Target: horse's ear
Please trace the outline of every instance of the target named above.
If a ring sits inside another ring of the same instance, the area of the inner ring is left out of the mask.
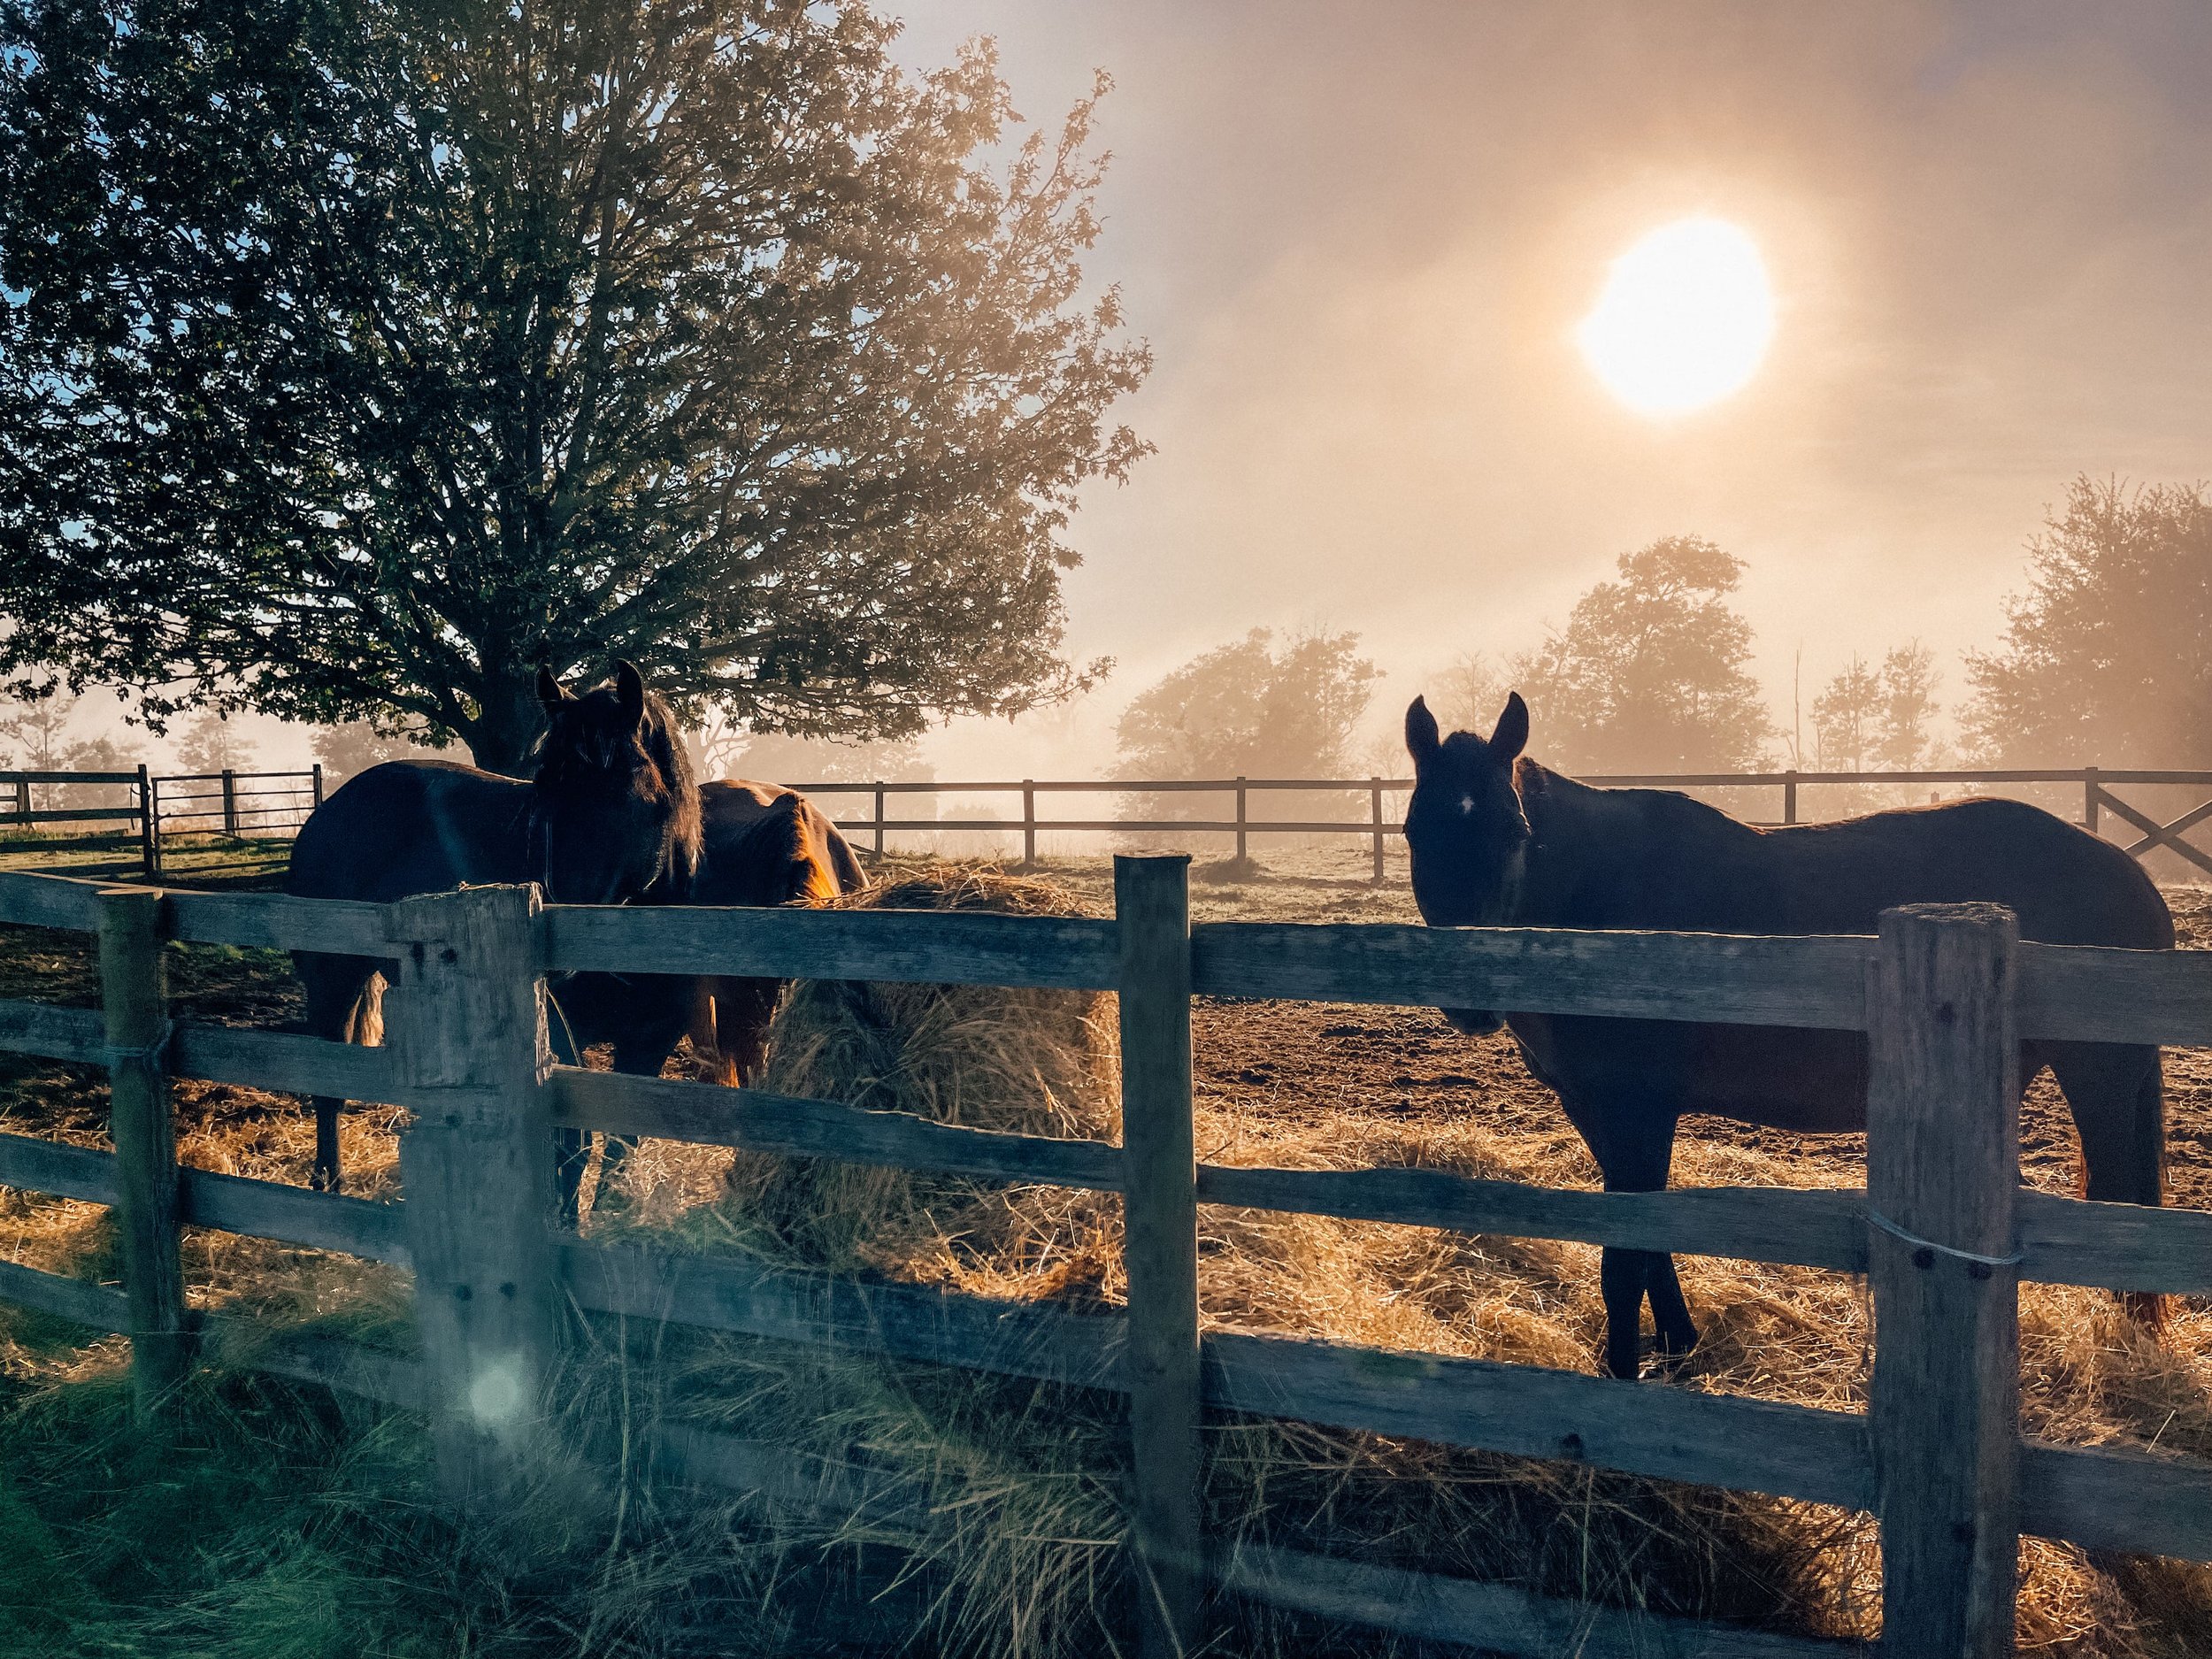
[[[1417,696],[1408,709],[1405,720],[1405,739],[1407,749],[1417,769],[1427,763],[1438,750],[1440,741],[1438,722],[1425,704],[1425,696]]]
[[[1487,746],[1493,757],[1502,762],[1509,763],[1520,755],[1525,746],[1529,734],[1530,716],[1526,706],[1517,691],[1510,692]]]
[[[558,708],[563,703],[572,701],[572,695],[561,686],[549,666],[541,664],[537,675],[536,688],[539,698],[549,712]]]
[[[618,704],[624,716],[635,726],[643,722],[645,695],[641,679],[636,667],[626,659],[616,663],[614,679]]]

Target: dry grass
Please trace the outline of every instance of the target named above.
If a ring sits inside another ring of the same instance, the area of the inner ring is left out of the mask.
[[[1217,1538],[1257,1537],[1626,1605],[1832,1636],[1870,1636],[1878,1624],[1878,1553],[1870,1521],[1831,1509],[1289,1425],[1249,1420],[1214,1432],[1208,1498]],[[753,1353],[747,1387],[725,1395],[719,1415],[733,1425],[887,1467],[930,1492],[929,1522],[898,1535],[948,1585],[938,1638],[950,1647],[1035,1655],[1086,1652],[1118,1632],[1118,1600],[1095,1594],[1118,1571],[1118,1405],[1070,1391],[807,1355],[768,1361]],[[1594,1248],[1212,1208],[1202,1219],[1201,1294],[1208,1325],[1586,1371],[1603,1327]],[[1111,1124],[1109,1002],[1063,994],[808,986],[786,1006],[772,1041],[770,1087],[998,1128],[1097,1135]],[[728,1248],[1003,1299],[1119,1302],[1118,1204],[1111,1199],[747,1156],[734,1161],[716,1241]],[[2055,1440],[2140,1445],[2212,1456],[2212,1314],[2185,1308],[2159,1347],[2096,1293],[2034,1286],[2023,1294],[2024,1427]],[[1682,1273],[1705,1337],[1680,1386],[1842,1409],[1863,1407],[1870,1329],[1862,1284],[1815,1271],[1692,1257]],[[1202,1155],[1221,1162],[1330,1167],[1403,1163],[1548,1185],[1590,1186],[1595,1173],[1571,1133],[1510,1133],[1476,1118],[1255,1116],[1231,1104],[1200,1109]],[[2093,1561],[2073,1548],[2025,1540],[2020,1640],[2027,1650],[2147,1655],[2206,1651],[2212,1576],[2177,1563]],[[1786,1154],[1687,1141],[1677,1169],[1684,1184],[1849,1185],[1860,1171],[1817,1146]],[[1075,910],[1065,887],[962,869],[916,875],[873,902]],[[1314,1651],[1315,1633],[1256,1617],[1237,1642]]]
[[[723,1542],[718,1571],[760,1594],[757,1635],[790,1562],[872,1560],[890,1545],[923,1609],[924,1649],[1042,1656],[1115,1651],[1124,1640],[1122,1406],[1116,1400],[1060,1387],[737,1340],[663,1338],[653,1405],[905,1477],[921,1508],[829,1517],[752,1516],[741,1568]],[[1878,1550],[1865,1518],[1826,1509],[1288,1424],[1249,1419],[1212,1430],[1208,1499],[1215,1537],[1264,1540],[1662,1611],[1827,1635],[1870,1635],[1878,1619]],[[623,1174],[625,1205],[600,1213],[594,1231],[671,1233],[694,1245],[1015,1300],[1120,1302],[1118,1200],[646,1142]],[[1202,1215],[1201,1298],[1209,1325],[1588,1371],[1602,1327],[1594,1248],[1211,1208]],[[1111,1137],[1116,1073],[1111,999],[1056,993],[809,984],[788,999],[772,1033],[768,1087],[985,1127]],[[1490,1090],[1482,1111],[1394,1110],[1376,1098],[1256,1106],[1250,1091],[1210,1090],[1198,1112],[1201,1155],[1218,1162],[1333,1167],[1402,1163],[1567,1187],[1595,1184],[1587,1153],[1498,1042],[1455,1059]],[[2212,1310],[2184,1304],[2157,1346],[2100,1293],[2035,1286],[2023,1293],[2024,1427],[2050,1439],[2212,1457]],[[1845,1409],[1863,1406],[1870,1327],[1862,1286],[1843,1275],[1689,1257],[1681,1274],[1705,1335],[1679,1386]],[[2174,1563],[2104,1559],[2024,1540],[2020,1644],[2033,1652],[2158,1656],[2212,1653],[2212,1572]],[[287,1319],[339,1317],[399,1335],[396,1278],[312,1253],[207,1234],[190,1243],[196,1299],[250,1300]],[[312,1132],[289,1102],[186,1085],[181,1107],[187,1158],[208,1167],[301,1180]],[[1863,1179],[1851,1142],[1689,1139],[1678,1153],[1677,1182],[1837,1187]],[[1041,882],[968,866],[919,864],[858,902],[1062,911],[1105,909],[1094,872]],[[0,1227],[15,1258],[96,1275],[106,1267],[104,1210],[0,1193]],[[1399,899],[1318,879],[1269,889],[1198,889],[1202,911],[1385,918]],[[98,1087],[48,1067],[13,1087],[15,1126],[97,1140]],[[1237,1652],[1380,1653],[1389,1641],[1245,1609],[1230,1640]],[[9,1375],[52,1380],[111,1374],[115,1344],[69,1350],[37,1331],[0,1354]],[[391,1118],[348,1118],[348,1168],[375,1194],[393,1181]],[[39,981],[82,1000],[81,971],[55,959]],[[1219,1008],[1208,1021],[1264,1023],[1266,1009]],[[230,969],[212,962],[199,971],[219,995]],[[2193,1092],[2198,1056],[2176,1068]]]

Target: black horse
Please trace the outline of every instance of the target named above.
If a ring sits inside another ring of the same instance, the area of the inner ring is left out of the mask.
[[[350,779],[311,815],[295,842],[286,891],[299,896],[384,902],[470,885],[535,882],[552,902],[596,903],[687,896],[697,869],[701,842],[699,794],[668,709],[627,662],[618,664],[611,685],[574,696],[541,670],[538,687],[548,721],[534,779],[526,782],[446,761],[407,760],[381,764]],[[305,991],[307,1030],[327,1040],[370,1041],[380,1029],[378,979],[392,977],[375,958],[300,952],[294,958]],[[314,1187],[335,1191],[340,1184],[337,1098],[317,1096]]]
[[[632,1075],[657,1076],[681,1038],[688,1033],[697,1052],[712,1055],[715,1081],[732,1086],[752,1080],[764,1057],[767,1030],[784,982],[774,979],[592,973],[572,975],[555,987],[568,1064],[580,1064],[580,1051],[602,1042],[612,1044],[611,1069]],[[773,784],[724,780],[701,785],[702,853],[695,879],[682,898],[649,894],[643,902],[677,902],[715,906],[818,905],[867,885],[856,855],[833,822],[803,795]],[[581,1132],[562,1131],[560,1179],[564,1212],[573,1218],[588,1154]],[[605,1196],[633,1142],[611,1133],[605,1138],[595,1202]]]
[[[1966,801],[1818,825],[1750,826],[1678,793],[1591,788],[1523,757],[1530,714],[1515,693],[1488,740],[1463,731],[1445,739],[1421,698],[1409,707],[1405,735],[1417,779],[1406,818],[1415,898],[1427,924],[1799,935],[1874,933],[1880,911],[1903,903],[1988,901],[2011,908],[2024,940],[2147,949],[2173,948],[2172,919],[2156,887],[2124,851],[2039,809],[2001,799]],[[1865,1127],[1868,1059],[1864,1033],[1443,1010],[1459,1029],[1481,1034],[1509,1025],[1532,1073],[1555,1091],[1601,1167],[1608,1191],[1653,1191],[1666,1186],[1678,1117],[1698,1111],[1798,1132],[1853,1132]],[[2155,1046],[2028,1041],[2022,1048],[2022,1087],[2049,1064],[2070,1104],[2079,1138],[2085,1197],[2152,1205],[2161,1202],[2163,1144],[2161,1061]],[[1669,1255],[1608,1247],[1601,1256],[1609,1372],[1637,1376],[1641,1307],[1649,1295],[1662,1356],[1684,1355],[1697,1339]]]

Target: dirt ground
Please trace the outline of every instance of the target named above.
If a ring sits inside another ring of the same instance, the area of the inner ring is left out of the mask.
[[[1598,1172],[1552,1095],[1530,1078],[1509,1037],[1466,1038],[1431,1010],[1200,999],[1193,1010],[1200,1155],[1223,1163],[1335,1166],[1417,1163],[1505,1179],[1594,1187]],[[1207,1322],[1589,1371],[1603,1329],[1594,1248],[1210,1209],[1202,1222],[1202,1300]],[[2023,1293],[2024,1428],[2073,1444],[2156,1444],[2188,1455],[2212,1455],[2212,1303],[2181,1308],[2163,1353],[2147,1349],[2101,1293],[2037,1286]],[[1686,1257],[1681,1276],[1705,1335],[1678,1386],[1849,1409],[1864,1406],[1870,1326],[1862,1284],[1840,1274]],[[2024,1647],[2086,1655],[2199,1655],[2212,1581],[2116,1578],[2077,1551],[2032,1540],[2024,1542]],[[342,1257],[192,1229],[186,1238],[186,1270],[196,1303],[250,1304],[280,1322],[345,1318],[363,1335],[404,1325],[405,1276]],[[1401,864],[1377,887],[1360,857],[1284,851],[1253,872],[1201,863],[1192,870],[1194,920],[1417,921]],[[199,1168],[304,1183],[313,1137],[303,1102],[188,1079],[175,1086],[180,1156]],[[1855,1186],[1863,1181],[1863,1137],[1794,1135],[1707,1118],[1685,1120],[1674,1169],[1676,1185]],[[280,1030],[296,1025],[300,1000],[281,954],[196,946],[172,950],[172,998],[179,1017]],[[0,1130],[104,1144],[106,1087],[98,1071],[0,1054]],[[0,1257],[111,1279],[111,1233],[100,1207],[0,1189]],[[650,1141],[630,1162],[627,1205],[587,1227],[680,1227],[722,1195],[727,1151]],[[1806,1544],[1833,1589],[1784,1616],[1813,1634],[1863,1634],[1871,1591],[1863,1524],[1802,1506]],[[2212,1210],[2212,1059],[2203,1051],[2168,1051],[2169,1202]],[[72,935],[0,927],[0,996],[91,1005],[97,986],[87,942]],[[357,1106],[343,1120],[349,1191],[373,1199],[396,1195],[397,1109]],[[2076,1150],[2063,1105],[2047,1078],[2032,1088],[2024,1117],[2024,1171],[2039,1188],[2071,1189]],[[0,1323],[9,1374],[69,1372],[77,1333],[9,1314]],[[1094,914],[1111,911],[1111,866],[1103,859],[1051,864],[1042,873]],[[2185,947],[2212,949],[2212,888],[2167,888]],[[973,1262],[918,1277],[991,1294],[1048,1294],[1044,1278],[968,1280]],[[269,886],[269,863],[233,869],[211,850],[192,873],[212,885]]]
[[[1509,1033],[1477,1039],[1455,1032],[1434,1010],[1200,1000],[1193,1015],[1198,1098],[1225,1114],[1279,1122],[1481,1119],[1493,1132],[1573,1152],[1591,1185],[1598,1176],[1550,1092],[1530,1077]],[[1379,888],[1349,872],[1356,861],[1335,856],[1269,859],[1256,879],[1229,879],[1224,865],[1194,865],[1191,903],[1194,921],[1418,922],[1406,880],[1396,869]],[[1710,1149],[1733,1148],[1776,1162],[1778,1179],[1807,1186],[1857,1185],[1863,1181],[1864,1136],[1801,1134],[1694,1115],[1682,1123],[1676,1162],[1677,1184],[1694,1184]],[[2169,1203],[2212,1210],[2212,1051],[2170,1048],[2166,1056]],[[2074,1132],[2062,1099],[2047,1073],[2034,1082],[2024,1103],[2022,1158],[2026,1181],[2043,1191],[2070,1193],[2078,1175]],[[2173,886],[2163,888],[2185,949],[2212,949],[2212,887]],[[1102,910],[1110,907],[1110,875],[1087,864],[1052,871]]]

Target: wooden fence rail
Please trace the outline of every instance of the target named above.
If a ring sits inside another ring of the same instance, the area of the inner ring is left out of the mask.
[[[1195,1504],[1203,1413],[1248,1412],[1873,1510],[1883,1528],[1886,1652],[1981,1655],[2010,1651],[2015,1537],[2023,1531],[2108,1549],[2212,1559],[2212,1467],[2146,1453],[2044,1445],[2016,1430],[2018,1281],[2212,1294],[2212,1214],[2087,1202],[2020,1190],[2010,1075],[2020,1036],[2212,1045],[2212,957],[2020,944],[2006,915],[1959,907],[1890,913],[1878,940],[1187,923],[1183,859],[1122,860],[1115,920],[869,912],[633,910],[538,905],[531,890],[489,888],[382,906],[136,889],[0,874],[0,922],[98,933],[104,1010],[0,1001],[0,1046],[111,1070],[115,1152],[0,1134],[0,1184],[117,1206],[125,1224],[122,1292],[0,1262],[0,1297],[131,1338],[142,1409],[157,1412],[199,1343],[245,1344],[251,1363],[428,1413],[443,1481],[457,1502],[495,1508],[532,1468],[557,1364],[558,1305],[1126,1394],[1138,1452],[1133,1507],[1146,1652],[1183,1653],[1205,1634],[1205,1586],[1414,1634],[1539,1652],[1563,1628],[1587,1632],[1586,1652],[1694,1651],[1804,1658],[1851,1647],[1548,1601],[1510,1589],[1264,1550],[1210,1553]],[[1571,1192],[1419,1169],[1264,1169],[1199,1164],[1192,1152],[1188,1005],[1193,994],[1492,1007],[1866,1031],[1873,1064],[1869,1190],[1691,1189],[1652,1194]],[[1199,1325],[1196,1206],[1209,1203],[1788,1263],[1870,1275],[1878,1334],[1870,1410],[1863,1414]],[[1125,1145],[979,1131],[843,1104],[556,1065],[545,1034],[544,974],[583,968],[1072,987],[1119,992],[1124,1039]],[[1129,1213],[1127,1312],[1080,1313],[644,1247],[589,1244],[555,1228],[550,1133],[557,1125],[1125,1194]],[[397,1102],[416,1114],[402,1148],[403,1203],[375,1204],[179,1166],[165,1128],[168,1076]],[[399,1264],[414,1272],[419,1358],[322,1338],[254,1342],[247,1326],[187,1308],[174,1246],[180,1225],[212,1227]],[[162,939],[357,952],[389,963],[388,1048],[167,1020],[158,972]],[[895,1506],[894,1478],[672,1424],[652,1440],[655,1464],[683,1479],[737,1485],[773,1501]]]
[[[1372,777],[1365,779],[1235,779],[1150,780],[829,781],[793,786],[810,795],[860,794],[872,798],[871,817],[839,819],[841,829],[866,835],[878,856],[886,852],[887,832],[1019,832],[1025,866],[1036,863],[1039,833],[1180,833],[1233,836],[1235,859],[1245,862],[1253,834],[1346,835],[1370,840],[1374,880],[1383,881],[1388,838],[1402,831],[1402,822],[1386,817],[1386,795],[1403,796],[1414,787],[1410,779]],[[2108,810],[2143,833],[2124,849],[2139,858],[2160,848],[2210,873],[2212,856],[2183,839],[2185,832],[2212,818],[2212,801],[2163,823],[2112,793],[2113,786],[2212,787],[2212,772],[2087,767],[2074,769],[1918,769],[1838,772],[1801,771],[1588,775],[1582,780],[1600,786],[1778,791],[1778,824],[1799,824],[1802,789],[1839,787],[1998,786],[2078,786],[2082,789],[2081,825],[2101,833],[2102,812]],[[1196,819],[1133,816],[1039,818],[1036,798],[1040,795],[1113,795],[1128,798],[1197,794],[1225,797],[1230,814]],[[886,803],[890,795],[1018,795],[1020,817],[891,818]],[[1363,798],[1368,812],[1363,819],[1253,818],[1252,795],[1286,793]]]
[[[826,781],[794,786],[813,795],[862,795],[872,802],[870,817],[839,819],[841,828],[864,837],[875,854],[885,854],[888,832],[992,832],[1021,835],[1023,864],[1036,864],[1040,833],[1232,835],[1237,861],[1246,861],[1253,835],[1348,835],[1370,841],[1374,880],[1384,880],[1386,847],[1403,825],[1386,812],[1386,797],[1405,795],[1412,780],[1379,776],[1363,779],[1255,779],[1142,780]],[[140,824],[145,875],[158,877],[163,827],[219,827],[232,835],[291,832],[325,796],[325,779],[319,764],[304,772],[179,774],[0,772],[0,825],[129,819]],[[2114,793],[2115,787],[2212,787],[2212,772],[2091,767],[2071,769],[1924,769],[1844,772],[1802,771],[1592,775],[1584,780],[1602,786],[1776,791],[1779,824],[1801,822],[1801,791],[1838,787],[2080,787],[2080,824],[2100,833],[2108,810],[2141,834],[2121,844],[2137,858],[2162,849],[2210,874],[2212,856],[2185,839],[2187,832],[2212,820],[2212,800],[2165,822]],[[1038,796],[1058,794],[1141,797],[1201,794],[1225,797],[1229,815],[1196,819],[1135,816],[1047,818],[1038,817]],[[891,818],[891,795],[1018,796],[1019,817]],[[1364,803],[1363,818],[1278,818],[1251,816],[1252,795],[1286,793],[1344,796]],[[32,810],[34,785],[125,785],[138,790],[131,806]]]
[[[305,772],[249,772],[229,770],[206,774],[154,775],[144,764],[131,772],[60,771],[0,771],[0,826],[130,823],[136,826],[142,872],[149,879],[160,876],[164,828],[218,829],[233,837],[295,832],[325,797],[324,773],[319,763]],[[108,791],[121,788],[132,792],[127,805],[88,803],[68,796],[87,789]],[[46,792],[48,805],[35,806],[34,788]]]

